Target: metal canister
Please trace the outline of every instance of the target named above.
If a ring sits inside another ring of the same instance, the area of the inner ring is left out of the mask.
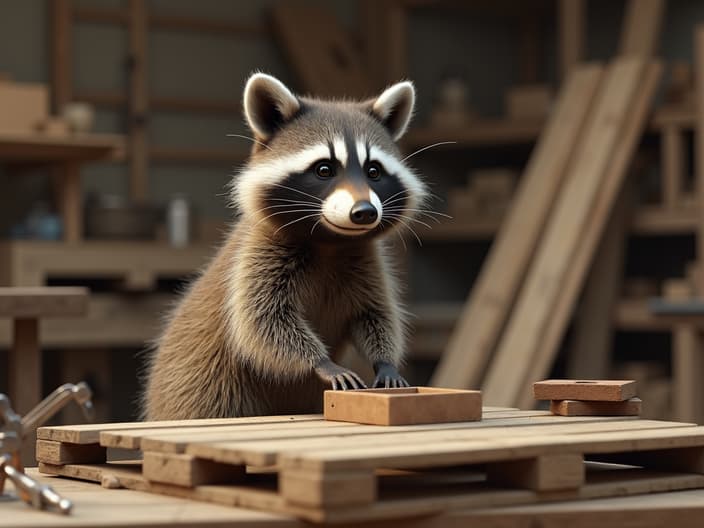
[[[185,247],[190,243],[191,237],[192,212],[190,204],[184,195],[177,194],[172,197],[168,204],[167,211],[167,225],[168,239],[171,246],[180,248]]]

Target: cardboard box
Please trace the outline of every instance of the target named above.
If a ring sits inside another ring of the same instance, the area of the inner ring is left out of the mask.
[[[48,118],[49,106],[49,99],[48,88],[45,84],[33,83],[18,83],[10,81],[0,81],[0,133],[35,133],[36,127],[40,122],[44,122]]]

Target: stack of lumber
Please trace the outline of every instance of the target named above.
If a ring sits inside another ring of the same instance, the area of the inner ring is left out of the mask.
[[[644,127],[661,71],[661,64],[636,57],[623,57],[615,60],[606,67],[588,65],[575,68],[566,83],[531,159],[506,218],[467,303],[445,355],[432,381],[432,385],[462,388],[475,387],[481,383],[486,402],[491,405],[534,406],[531,390],[532,382],[546,377],[549,373],[598,244],[625,180],[628,166]]]
[[[536,400],[550,400],[550,410],[553,414],[563,416],[640,416],[642,401],[636,397],[636,382],[632,380],[547,380],[540,382],[536,382],[533,386],[533,392]]]
[[[38,430],[37,458],[40,472],[95,482],[108,489],[121,487],[215,503],[296,515],[309,521],[355,523],[406,518],[452,510],[638,494],[704,487],[704,427],[681,423],[642,420],[634,417],[555,416],[548,412],[484,407],[482,421],[388,427],[328,421],[319,415],[278,416],[184,421],[44,427]],[[141,450],[144,459],[131,462],[106,462],[106,449]],[[638,467],[604,466],[603,461]]]

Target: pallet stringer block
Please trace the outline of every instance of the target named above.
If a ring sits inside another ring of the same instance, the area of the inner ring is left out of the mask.
[[[151,452],[145,452],[143,460],[142,473],[146,480],[188,487],[194,487],[207,484],[217,484],[243,481],[246,471],[243,465],[232,465],[199,458],[186,454],[178,454]]]
[[[488,464],[486,468],[488,481],[500,485],[524,488],[536,491],[553,491],[580,488],[585,482],[585,468],[583,456],[578,454],[556,454],[535,457],[535,458]]]
[[[36,445],[36,461],[56,465],[82,463],[105,463],[107,449],[97,444],[77,444],[38,439]]]
[[[280,492],[286,501],[290,503],[314,507],[347,506],[369,504],[377,500],[377,481],[374,471],[369,469],[338,471],[331,472],[288,468],[284,468],[281,472],[279,479],[279,486]]]

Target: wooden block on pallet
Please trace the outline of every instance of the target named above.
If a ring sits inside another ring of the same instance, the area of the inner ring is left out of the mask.
[[[145,452],[143,460],[142,473],[147,480],[188,487],[193,487],[206,484],[217,484],[241,481],[245,474],[245,466],[225,464],[199,458],[185,454],[173,454],[153,452]]]
[[[374,471],[370,470],[348,471],[330,473],[311,471],[290,470],[284,469],[279,478],[280,490],[287,502],[316,507],[325,506],[342,506],[367,504],[377,500],[377,483]]]
[[[608,401],[551,400],[550,409],[551,413],[562,416],[639,416],[641,412],[642,402],[639,398],[631,398],[625,401],[612,402]]]
[[[97,444],[76,444],[38,439],[36,445],[36,458],[38,462],[56,465],[82,463],[100,463],[106,461],[106,448]]]
[[[636,381],[632,380],[561,380],[557,379],[540,381],[533,384],[533,392],[535,400],[578,400],[615,402],[628,400],[636,396]]]
[[[571,489],[577,489],[585,483],[585,467],[582,455],[574,454],[541,455],[535,458],[496,463],[487,465],[487,479],[493,483],[530,489],[536,491],[551,491]]]
[[[407,388],[383,389],[369,389],[346,391],[324,391],[324,418],[330,420],[379,425],[401,425],[477,421],[482,418],[482,400],[480,391],[441,389],[422,387],[411,387]]]

